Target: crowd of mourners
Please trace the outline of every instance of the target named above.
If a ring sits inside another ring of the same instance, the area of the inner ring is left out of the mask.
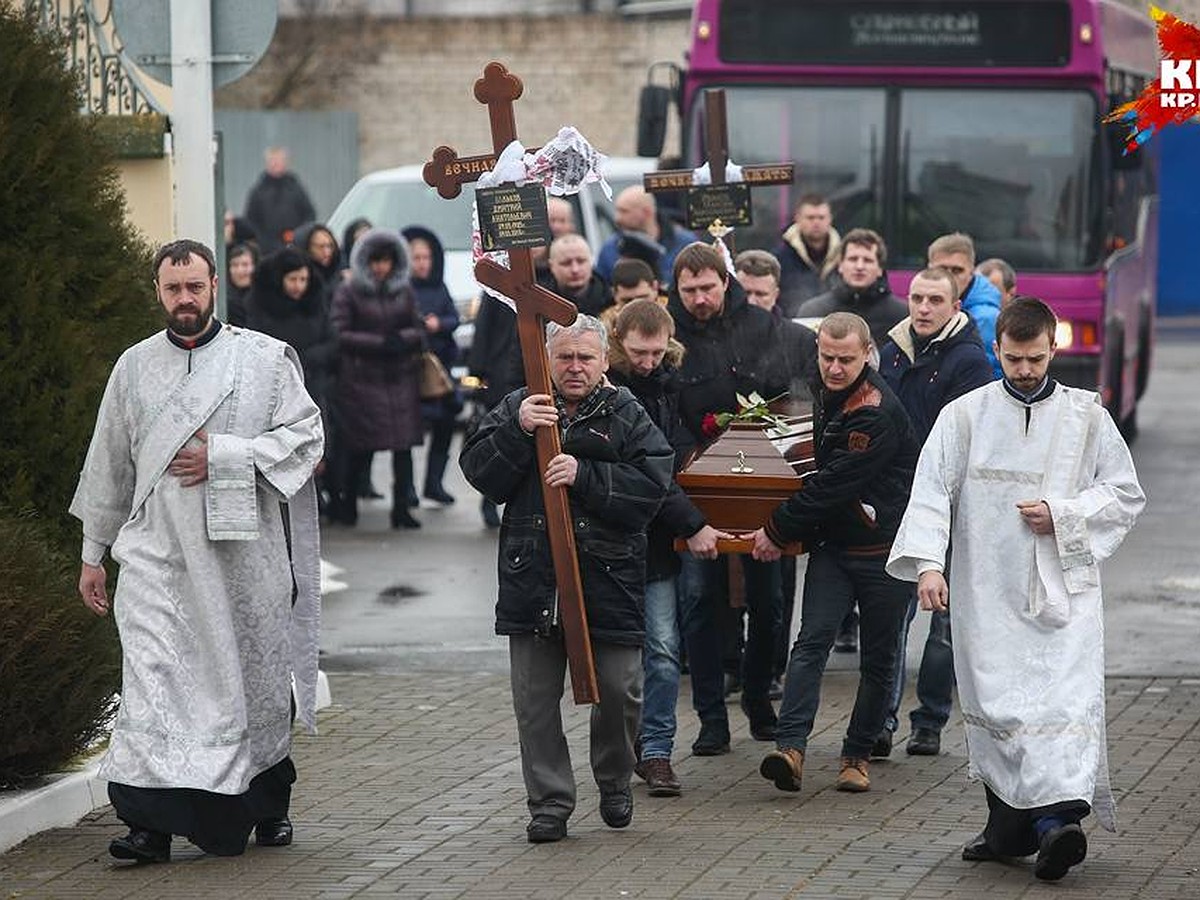
[[[445,253],[436,233],[416,225],[399,232],[356,219],[339,236],[318,222],[283,161],[270,155],[245,217],[226,219],[229,332],[203,318],[207,249],[186,241],[163,249],[155,267],[170,340],[132,348],[190,375],[195,353],[217,358],[246,342],[268,367],[282,365],[261,331],[297,354],[311,409],[295,399],[295,448],[260,462],[297,497],[311,462],[325,520],[354,526],[360,497],[370,496],[373,453],[391,452],[391,527],[420,528],[413,451],[430,434],[421,496],[438,504],[454,503],[443,482],[464,398],[459,388],[422,398],[423,369],[432,353],[447,370],[464,361],[479,384],[459,460],[488,527],[498,527],[496,633],[507,636],[531,843],[561,841],[577,799],[560,709],[568,660],[544,498],[545,488],[567,491],[599,692],[591,719],[591,764],[605,824],[622,829],[633,819],[635,774],[651,797],[677,797],[684,788],[673,766],[681,677],[687,672],[699,730],[690,752],[699,758],[727,754],[732,740],[726,699],[736,693],[751,739],[771,743],[758,772],[781,791],[800,792],[827,659],[834,650],[860,653],[859,686],[838,755],[837,790],[860,794],[871,789],[870,760],[890,756],[901,725],[907,632],[919,608],[931,611],[905,747],[906,754],[938,756],[957,687],[972,765],[986,786],[988,825],[961,853],[967,861],[1036,855],[1036,877],[1056,881],[1087,855],[1081,820],[1094,810],[1102,826],[1114,825],[1104,746],[1102,640],[1098,562],[1115,550],[1145,502],[1127,448],[1096,394],[1058,384],[1049,372],[1058,321],[1041,299],[1016,296],[1014,271],[1001,259],[977,263],[971,237],[955,232],[934,239],[903,297],[891,292],[884,238],[868,228],[837,232],[826,197],[803,195],[777,247],[730,253],[684,229],[638,186],[616,197],[616,232],[598,249],[576,233],[571,204],[549,197],[550,245],[534,253],[538,281],[578,306],[575,323],[546,327],[551,394],[526,390],[514,310],[499,298],[481,294],[469,357],[458,360],[458,312],[443,279]],[[733,534],[711,524],[674,478],[753,394],[811,408],[814,469],[753,533]],[[89,462],[74,510],[85,522],[83,601],[98,614],[108,610],[100,559],[120,536],[122,500],[88,501],[135,483]],[[200,430],[165,471],[194,485],[263,451]],[[171,833],[193,835],[202,826],[135,822],[144,795],[121,795],[132,834],[113,843],[113,855],[147,862],[168,859]],[[140,407],[122,388],[138,353],[117,365],[90,456],[123,459],[123,428]],[[286,790],[295,771],[275,754],[273,806],[239,813],[265,845],[291,843]],[[535,435],[556,428],[563,452],[538,463]],[[798,586],[797,546],[805,552],[798,635],[791,628]],[[292,570],[303,564],[298,517],[290,534]],[[251,211],[284,207],[289,217],[255,222]],[[156,495],[166,514],[184,501],[166,488]],[[236,541],[259,533],[243,521],[228,532]]]

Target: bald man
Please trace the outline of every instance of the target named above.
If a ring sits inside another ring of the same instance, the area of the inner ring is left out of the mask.
[[[615,221],[619,230],[607,239],[597,256],[595,269],[602,279],[608,280],[617,259],[621,257],[620,244],[626,233],[641,234],[665,248],[658,262],[660,284],[666,286],[670,283],[675,257],[682,248],[697,240],[696,235],[658,214],[655,197],[638,184],[622,190],[617,196],[615,203]]]
[[[580,312],[595,316],[614,302],[606,281],[594,273],[590,247],[581,235],[568,233],[554,239],[550,246],[547,272],[538,276],[539,283],[576,304]]]

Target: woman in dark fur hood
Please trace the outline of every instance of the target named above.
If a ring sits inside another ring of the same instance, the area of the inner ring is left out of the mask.
[[[246,302],[246,327],[259,331],[286,342],[298,353],[303,367],[306,387],[315,401],[323,407],[328,380],[336,349],[336,341],[320,281],[314,277],[311,265],[303,253],[294,247],[286,247],[262,261],[255,270],[250,294]]]
[[[413,477],[411,448],[423,442],[419,384],[421,356],[427,342],[414,293],[409,283],[409,249],[400,233],[377,227],[359,238],[351,252],[349,281],[343,281],[335,291],[332,316],[338,339],[340,361],[336,395],[340,432],[346,448],[347,470],[343,475],[335,518],[352,525],[357,519],[356,488],[364,469],[369,467],[373,450],[392,450],[394,487],[391,527],[419,528],[421,524],[411,515],[406,501]]]

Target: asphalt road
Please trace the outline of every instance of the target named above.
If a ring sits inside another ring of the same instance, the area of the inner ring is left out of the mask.
[[[477,497],[453,464],[445,482],[459,502],[450,508],[423,508],[416,513],[425,526],[420,531],[391,531],[387,524],[388,500],[363,501],[358,528],[330,527],[324,533],[323,555],[333,589],[325,594],[322,666],[329,671],[407,671],[498,672],[507,669],[506,645],[492,631],[495,578],[496,532],[483,528]],[[1178,327],[1161,330],[1150,385],[1139,414],[1141,428],[1132,450],[1149,502],[1136,528],[1104,570],[1107,616],[1107,666],[1112,675],[1177,676],[1200,674],[1200,540],[1195,513],[1200,501],[1200,393],[1193,361],[1200,350],[1200,330]],[[374,478],[379,489],[390,488],[390,465],[386,454],[377,454]],[[914,622],[909,657],[919,656],[923,621]],[[830,668],[857,668],[857,657],[834,655]],[[417,473],[424,471],[418,455]]]

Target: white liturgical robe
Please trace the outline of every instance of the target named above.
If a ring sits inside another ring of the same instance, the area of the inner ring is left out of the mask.
[[[914,581],[928,568],[942,568],[950,547],[949,596],[956,678],[967,738],[970,775],[983,780],[1002,801],[1019,810],[1079,799],[1091,803],[1102,826],[1115,830],[1115,809],[1109,784],[1105,735],[1103,619],[1099,564],[1117,549],[1145,502],[1127,446],[1095,393],[1057,385],[1050,396],[1030,404],[1017,400],[999,380],[955,400],[942,411],[922,451],[909,504],[886,566],[892,577]],[[1045,500],[1052,514],[1054,534],[1035,535],[1020,516],[1016,503],[1025,500]]]
[[[305,390],[298,357],[286,344],[256,332],[223,325],[212,339],[188,351],[160,332],[125,351],[111,373],[71,511],[83,524],[83,561],[98,565],[107,546],[120,567],[113,607],[123,652],[121,704],[100,778],[146,788],[192,788],[225,794],[243,794],[254,777],[289,754],[291,677],[296,679],[297,717],[313,728],[319,618],[319,547],[313,472],[322,455],[323,436],[319,410]],[[201,428],[208,433],[208,480],[189,488],[165,469]],[[293,562],[289,558],[282,505],[287,501]]]

